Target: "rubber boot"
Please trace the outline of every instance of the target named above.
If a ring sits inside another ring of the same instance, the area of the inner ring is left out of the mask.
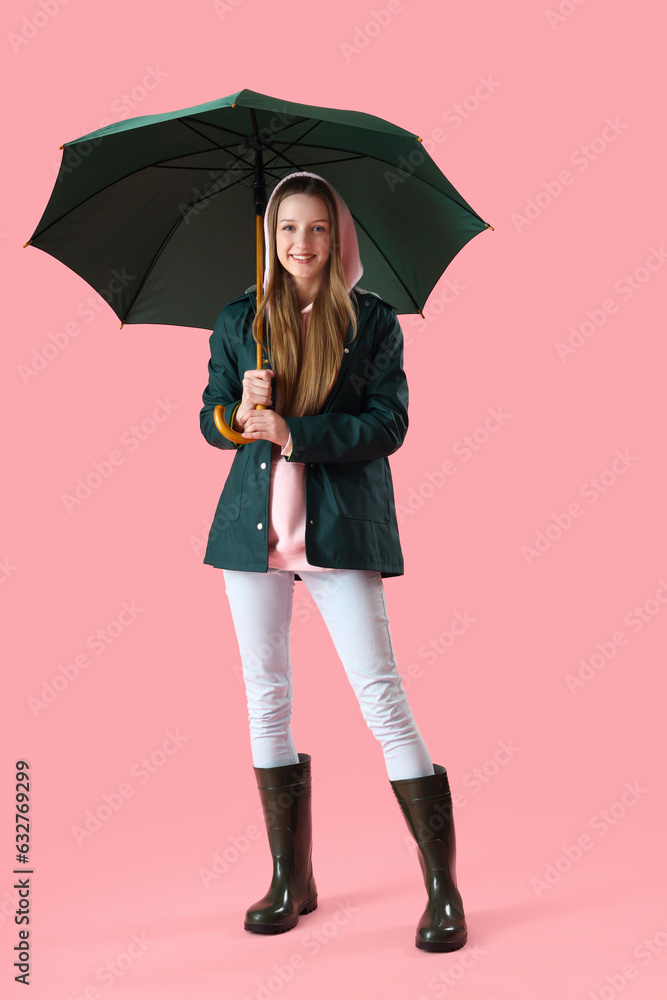
[[[435,774],[411,779],[396,780],[390,782],[409,828],[417,843],[419,859],[428,895],[428,902],[417,928],[415,941],[416,947],[429,951],[452,951],[463,947],[467,940],[467,930],[462,901],[457,886],[455,872],[456,849],[451,796],[446,770],[443,766],[434,764]]]
[[[311,912],[317,907],[317,891],[312,869],[312,841],[310,756],[299,753],[299,763],[270,768],[254,768],[264,816],[273,863],[273,876],[268,893],[246,911],[244,929],[257,933],[274,934],[290,930],[297,925],[299,915]]]

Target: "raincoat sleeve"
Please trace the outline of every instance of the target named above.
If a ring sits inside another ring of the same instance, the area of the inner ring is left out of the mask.
[[[238,449],[244,445],[235,443],[224,437],[216,427],[213,414],[215,406],[219,404],[225,406],[225,417],[230,426],[237,407],[240,403],[243,389],[242,380],[239,375],[238,354],[241,343],[240,337],[228,328],[224,309],[217,318],[209,341],[210,349],[210,358],[208,366],[209,382],[203,394],[204,405],[200,412],[200,425],[202,434],[211,445],[224,449]]]
[[[391,455],[402,445],[408,426],[408,388],[403,366],[403,335],[395,310],[390,310],[379,324],[374,337],[371,356],[363,359],[353,356],[356,360],[347,373],[344,390],[353,410],[358,412],[326,412],[311,416],[286,418],[294,445],[287,461],[336,463],[340,462],[367,461]]]

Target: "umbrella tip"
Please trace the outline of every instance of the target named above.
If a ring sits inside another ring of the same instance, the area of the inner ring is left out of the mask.
[[[425,317],[421,309],[418,309],[419,313],[423,320]]]
[[[485,222],[484,225],[488,228],[493,231],[495,231],[493,226],[492,226],[488,223]]]
[[[121,322],[119,330],[120,329],[122,329],[124,325],[124,322]]]
[[[32,239],[31,239],[24,244],[23,243],[23,248],[27,247],[28,246],[32,243]]]

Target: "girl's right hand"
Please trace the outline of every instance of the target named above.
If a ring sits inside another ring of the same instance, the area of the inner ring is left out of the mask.
[[[242,400],[236,412],[233,423],[239,426],[235,429],[243,430],[246,421],[250,413],[259,405],[269,408],[272,404],[271,380],[275,374],[271,369],[253,369],[244,372]]]

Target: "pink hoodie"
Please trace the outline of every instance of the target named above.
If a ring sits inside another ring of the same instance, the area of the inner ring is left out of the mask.
[[[269,567],[295,571],[327,569],[307,563],[305,552],[305,525],[306,515],[305,492],[305,463],[287,462],[283,457],[291,454],[291,435],[282,452],[277,445],[272,445],[271,473],[269,503]],[[338,223],[342,262],[346,277],[348,293],[357,284],[363,272],[354,222],[346,204],[332,186],[320,176],[306,171],[291,174],[280,181],[274,189],[268,202],[264,218],[264,231],[265,245],[268,249],[268,208],[283,183],[290,178],[299,176],[312,177],[324,182],[331,190],[337,207]],[[306,338],[312,305],[312,301],[301,311],[302,321],[302,339]],[[265,288],[269,277],[268,252],[264,280]],[[276,398],[276,408],[280,407],[280,399]]]

